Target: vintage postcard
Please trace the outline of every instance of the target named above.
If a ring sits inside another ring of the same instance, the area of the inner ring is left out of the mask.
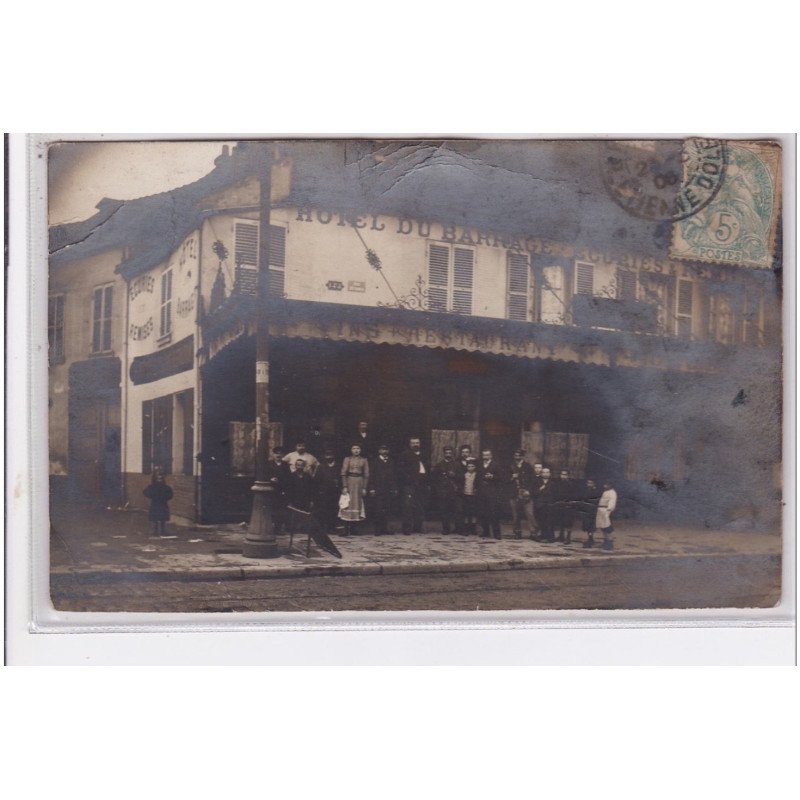
[[[57,141],[46,147],[48,176],[47,406],[49,439],[50,597],[56,610],[70,612],[271,612],[772,609],[782,601],[784,543],[782,521],[782,141],[686,137],[679,139],[441,140]]]

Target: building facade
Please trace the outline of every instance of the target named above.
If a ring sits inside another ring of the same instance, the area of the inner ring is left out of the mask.
[[[494,231],[471,222],[413,217],[376,203],[337,205],[290,193],[272,202],[269,239],[270,413],[273,439],[291,445],[303,438],[316,456],[327,445],[344,454],[360,420],[368,421],[374,440],[386,440],[396,453],[413,434],[421,437],[428,459],[437,460],[445,443],[490,447],[503,459],[522,445],[530,457],[581,476],[613,477],[631,516],[704,521],[708,524],[775,525],[779,515],[776,476],[780,459],[780,300],[775,276],[770,271],[702,264],[540,237],[528,231]],[[258,182],[251,168],[231,171],[212,191],[198,191],[172,245],[142,252],[109,249],[95,265],[84,259],[62,273],[64,282],[100,304],[82,323],[105,346],[105,285],[113,288],[118,356],[104,350],[97,356],[119,358],[120,491],[132,506],[143,506],[142,490],[157,465],[166,471],[175,492],[174,513],[206,522],[247,519],[254,466],[256,278],[260,235]],[[51,453],[71,463],[59,450],[63,430],[51,422]],[[59,373],[51,372],[51,396]]]

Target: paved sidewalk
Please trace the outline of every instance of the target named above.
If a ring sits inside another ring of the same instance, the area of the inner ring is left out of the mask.
[[[245,527],[234,525],[216,527],[170,524],[167,537],[152,537],[145,512],[72,508],[53,511],[51,542],[51,573],[54,578],[72,576],[87,580],[219,580],[337,575],[413,574],[591,566],[652,558],[682,558],[758,556],[781,557],[781,536],[753,531],[715,531],[630,521],[615,522],[615,550],[583,549],[584,533],[575,532],[573,545],[551,544],[513,539],[509,525],[504,525],[502,541],[483,539],[477,536],[442,535],[436,522],[427,523],[425,534],[377,536],[369,534],[346,538],[340,535],[331,537],[344,557],[338,560],[312,545],[309,559],[305,557],[305,536],[295,536],[293,552],[287,553],[288,537],[278,538],[284,554],[274,559],[257,560],[244,558],[241,553]]]

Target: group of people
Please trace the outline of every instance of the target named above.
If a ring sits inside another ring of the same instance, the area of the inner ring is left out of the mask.
[[[273,488],[273,523],[277,533],[292,528],[292,511],[313,515],[327,533],[341,526],[345,536],[354,535],[368,519],[376,536],[390,535],[389,519],[399,512],[402,534],[421,533],[428,508],[436,509],[443,534],[479,535],[488,540],[501,540],[501,518],[510,511],[514,538],[522,539],[524,527],[529,538],[539,541],[571,543],[573,529],[578,523],[586,535],[583,547],[593,547],[597,530],[603,534],[602,548],[613,549],[611,516],[617,505],[617,494],[609,480],[600,489],[592,479],[573,479],[565,469],[556,476],[546,464],[527,462],[523,449],[515,450],[511,464],[499,464],[490,449],[482,449],[478,458],[473,456],[470,445],[461,445],[457,456],[453,447],[443,447],[443,458],[431,468],[421,456],[421,439],[412,436],[406,449],[395,459],[386,443],[378,445],[375,455],[368,451],[366,431],[362,429],[344,459],[339,462],[332,447],[326,447],[319,461],[301,440],[289,454],[282,447],[274,447],[266,476]]]

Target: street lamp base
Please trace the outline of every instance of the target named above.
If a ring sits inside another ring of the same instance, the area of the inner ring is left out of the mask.
[[[262,559],[277,558],[280,554],[276,542],[269,542],[250,540],[246,539],[243,546],[242,555],[247,558]]]
[[[257,482],[252,488],[253,494],[253,503],[251,517],[248,527],[248,532],[244,541],[242,553],[244,557],[261,559],[268,558],[275,558],[280,555],[277,542],[272,523],[272,497],[274,490],[269,484]]]

